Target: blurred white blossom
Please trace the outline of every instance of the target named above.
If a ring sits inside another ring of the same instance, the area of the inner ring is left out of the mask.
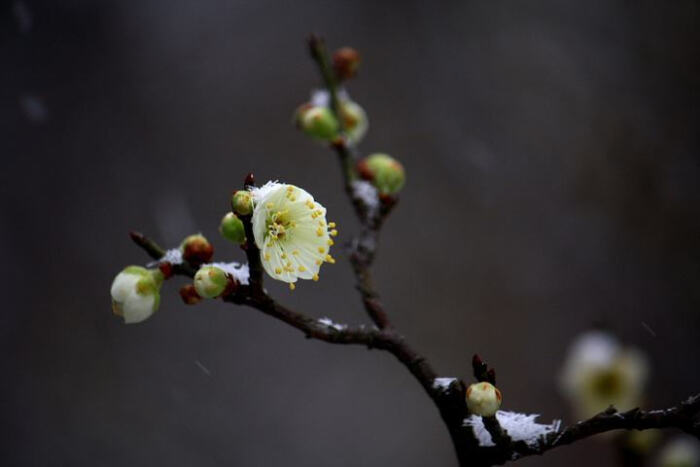
[[[611,335],[600,331],[592,331],[579,336],[572,344],[560,376],[560,383],[563,393],[571,402],[578,417],[587,418],[607,408],[611,405],[622,411],[637,407],[641,403],[648,374],[648,365],[645,357],[637,349],[625,348]]]
[[[658,462],[659,467],[700,467],[700,442],[697,440],[688,436],[679,436],[668,443],[661,451],[659,455]]]

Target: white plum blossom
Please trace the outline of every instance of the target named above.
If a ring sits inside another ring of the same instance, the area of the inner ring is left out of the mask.
[[[273,278],[290,284],[290,288],[294,289],[297,279],[310,279],[317,280],[321,265],[325,262],[335,263],[328,250],[334,243],[331,237],[337,235],[334,222],[326,222],[326,209],[314,200],[313,196],[304,190],[293,185],[269,182],[263,186],[251,189],[254,205],[252,224],[255,242],[260,250],[263,268]]]
[[[638,350],[622,347],[614,337],[601,331],[592,331],[582,335],[575,340],[570,349],[560,376],[560,385],[563,392],[573,405],[578,417],[587,418],[605,409],[611,405],[621,411],[628,410],[637,407],[642,401],[644,387],[648,374],[648,365],[646,359]]]
[[[111,287],[112,309],[114,314],[123,318],[125,323],[129,324],[141,322],[147,319],[157,310],[160,300],[160,289],[163,279],[162,273],[158,270],[149,270],[139,266],[129,266],[116,276]]]
[[[669,442],[660,452],[658,462],[659,467],[700,467],[700,442],[696,439],[692,438],[688,436],[682,435]]]

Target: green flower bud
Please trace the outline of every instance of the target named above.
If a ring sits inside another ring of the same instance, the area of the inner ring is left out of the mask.
[[[203,235],[199,234],[195,234],[189,236],[184,239],[180,247],[182,254],[184,260],[190,264],[197,265],[209,262],[213,255],[213,247]]]
[[[151,270],[138,266],[129,266],[116,276],[111,286],[112,310],[115,315],[122,317],[127,324],[140,322],[150,317],[158,308],[160,300],[160,290],[163,280],[163,274],[158,270]]]
[[[381,194],[390,195],[398,193],[405,183],[405,173],[402,165],[397,160],[386,154],[376,153],[369,156],[358,164],[358,170],[361,176],[367,180],[371,181]]]
[[[212,266],[206,266],[199,269],[195,275],[194,280],[194,286],[198,295],[204,298],[215,298],[221,295],[226,290],[228,283],[228,278],[226,273],[220,268]]]
[[[242,244],[245,240],[245,234],[243,222],[233,213],[229,212],[222,218],[219,230],[222,236],[233,243]]]
[[[500,407],[502,399],[500,391],[493,385],[487,382],[481,382],[470,385],[467,389],[466,396],[467,407],[472,414],[483,416],[494,416]]]
[[[323,106],[315,106],[306,104],[297,111],[296,118],[298,127],[306,134],[316,139],[325,140],[330,140],[336,137],[338,132],[339,127],[338,122],[330,108]]]
[[[236,214],[241,215],[247,215],[251,214],[253,210],[253,206],[251,193],[247,190],[239,190],[234,193],[231,201],[233,210]]]
[[[342,118],[345,133],[346,133],[348,143],[352,145],[359,143],[363,139],[367,132],[369,124],[367,114],[361,106],[353,101],[349,100],[343,100],[340,104],[340,114]]]

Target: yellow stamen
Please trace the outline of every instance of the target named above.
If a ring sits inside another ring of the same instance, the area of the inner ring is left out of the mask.
[[[301,265],[298,267],[298,271],[301,272],[305,272],[306,270],[306,268],[302,265]]]
[[[265,253],[264,255],[264,259],[267,261],[271,260],[270,259],[270,257],[269,253]]]
[[[335,237],[336,236],[338,235],[338,231],[335,229],[334,229],[330,231],[330,235]]]
[[[317,281],[319,280],[319,276],[318,274],[314,274],[312,278],[313,281]]]
[[[296,287],[294,283],[289,283],[289,287],[291,291],[292,289],[292,291],[295,290]]]
[[[336,223],[335,222],[331,222],[328,224],[329,228],[334,228],[336,227]]]
[[[333,240],[329,238],[327,241],[327,244],[330,246],[334,245],[334,241]]]
[[[318,252],[322,254],[324,254],[326,251],[325,247],[321,247],[323,246],[319,247],[318,248]]]
[[[294,250],[293,249],[292,254],[295,256],[299,255],[299,250]]]
[[[327,262],[331,264],[333,264],[335,263],[335,259],[330,255],[326,255],[325,260]]]
[[[282,272],[281,268],[277,267],[276,269],[275,267],[275,273],[279,275],[279,274],[283,273]]]

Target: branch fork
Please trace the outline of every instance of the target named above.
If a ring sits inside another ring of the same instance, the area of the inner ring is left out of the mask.
[[[346,193],[354,208],[360,224],[360,233],[349,244],[349,257],[364,308],[373,325],[346,326],[325,322],[288,308],[274,300],[264,289],[260,252],[254,241],[251,215],[241,216],[247,240],[242,248],[246,255],[250,274],[248,285],[234,283],[221,298],[227,302],[252,307],[299,330],[308,338],[335,344],[358,345],[389,352],[403,364],[425,390],[436,406],[451,436],[460,465],[479,466],[495,465],[531,455],[540,455],[551,449],[578,441],[596,434],[618,429],[641,430],[652,428],[676,428],[700,438],[700,394],[691,397],[677,406],[661,410],[644,411],[636,409],[621,413],[612,407],[587,420],[581,421],[531,443],[513,439],[501,425],[496,416],[482,417],[483,425],[491,436],[494,446],[481,446],[471,426],[464,422],[470,417],[465,400],[466,385],[462,380],[454,379],[446,387],[435,384],[440,378],[427,359],[412,348],[393,326],[373,284],[370,270],[376,254],[381,227],[398,201],[394,196],[382,196],[378,198],[379,208],[374,214],[365,200],[356,193],[352,184],[359,180],[355,164],[356,159],[342,136],[331,143],[331,147],[338,155]],[[316,36],[311,36],[308,42],[311,55],[317,65],[330,96],[330,106],[336,117],[339,117],[338,85],[323,40]],[[130,232],[131,239],[154,260],[162,259],[167,252],[152,240],[137,232]],[[495,371],[490,368],[476,355],[472,362],[475,379],[495,384]],[[184,263],[163,265],[169,275],[193,277],[196,271],[194,264]],[[249,174],[244,181],[244,188],[251,188],[255,183],[253,175]],[[196,302],[198,298],[181,291],[183,299]],[[342,118],[338,119],[342,129]]]

